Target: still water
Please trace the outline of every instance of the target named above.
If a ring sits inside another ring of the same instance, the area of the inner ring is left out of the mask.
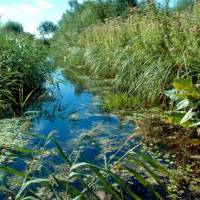
[[[47,81],[45,85],[47,92],[44,96],[36,100],[29,108],[30,111],[39,111],[39,113],[32,121],[32,127],[31,132],[41,135],[47,135],[53,132],[53,135],[66,152],[71,152],[75,144],[83,134],[89,133],[98,142],[98,147],[91,142],[88,146],[84,148],[84,154],[81,155],[88,161],[94,161],[101,157],[100,154],[110,154],[131,135],[134,126],[126,120],[121,120],[119,116],[110,114],[106,112],[102,111],[99,97],[86,90],[80,90],[78,86],[65,77],[61,71],[58,71],[53,74],[53,81]],[[34,142],[37,144],[37,138]]]
[[[38,136],[48,136],[51,132],[56,140],[67,154],[69,156],[84,135],[89,135],[92,139],[83,144],[80,153],[80,160],[89,162],[94,164],[103,165],[104,159],[105,157],[109,159],[116,151],[121,155],[131,147],[135,146],[140,142],[140,138],[136,139],[130,139],[121,151],[117,151],[121,145],[131,137],[135,126],[131,123],[131,118],[114,115],[104,111],[101,106],[101,99],[96,95],[86,90],[82,89],[80,91],[80,86],[69,80],[71,79],[65,77],[61,70],[53,73],[51,80],[46,81],[44,94],[36,98],[28,108],[26,113],[35,113],[35,117],[31,117],[31,125],[30,132]],[[63,164],[62,160],[50,153],[44,160],[45,166],[41,170],[37,170],[33,173],[35,177],[43,177],[48,176],[47,170],[53,172]],[[146,199],[155,199],[149,196],[149,192],[137,181],[131,177],[130,177],[134,185],[133,190],[137,192]],[[27,169],[27,164],[26,159],[20,158],[16,158],[8,165],[22,172]],[[34,137],[28,142],[28,147],[38,149],[38,146],[43,146],[42,141],[39,137]],[[51,142],[45,147],[50,151],[55,147]],[[0,199],[5,199],[4,195],[0,194]]]

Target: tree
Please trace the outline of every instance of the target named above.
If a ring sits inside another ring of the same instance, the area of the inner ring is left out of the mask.
[[[115,9],[115,10],[117,15],[120,16],[127,16],[128,12],[129,14],[130,8],[136,7],[137,5],[137,0],[117,0],[113,1],[113,6],[116,6],[112,8]]]
[[[72,11],[74,12],[78,10],[79,6],[79,4],[77,0],[71,0],[68,2],[71,10]]]
[[[192,6],[195,4],[196,0],[178,0],[175,7],[176,10],[183,10]]]
[[[18,33],[22,33],[23,31],[23,25],[17,22],[12,21],[8,21],[8,22],[4,24],[3,28],[4,30]]]
[[[57,29],[57,24],[56,26],[53,22],[49,21],[45,21],[43,22],[39,25],[38,30],[41,36],[42,34],[43,38],[44,36],[48,36],[49,38],[50,34],[56,33],[55,32]]]

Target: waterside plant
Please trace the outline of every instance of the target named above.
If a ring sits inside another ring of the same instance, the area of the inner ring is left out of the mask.
[[[109,78],[113,80],[113,88],[118,91],[126,92],[128,95],[139,97],[141,103],[152,105],[165,101],[164,96],[165,90],[171,87],[171,83],[174,78],[192,78],[196,84],[199,79],[199,62],[198,58],[199,52],[199,20],[200,16],[199,5],[197,2],[192,9],[187,9],[183,11],[157,10],[153,10],[149,8],[146,12],[142,12],[138,7],[132,10],[128,18],[119,17],[112,19],[105,19],[105,23],[92,25],[76,33],[76,24],[71,21],[74,28],[69,29],[68,25],[69,21],[65,14],[60,23],[60,27],[54,38],[54,55],[64,67],[72,66],[79,70],[80,67],[85,70],[85,73],[92,77],[99,77],[100,79]],[[69,35],[73,35],[73,40],[70,40]]]
[[[14,112],[19,108],[23,108],[27,102],[34,91],[42,87],[42,83],[43,83],[48,74],[48,70],[46,65],[44,63],[47,55],[47,51],[44,47],[42,43],[29,34],[23,33],[18,34],[11,32],[6,32],[2,29],[0,32],[0,88],[0,116],[4,115],[9,109],[9,112]]]

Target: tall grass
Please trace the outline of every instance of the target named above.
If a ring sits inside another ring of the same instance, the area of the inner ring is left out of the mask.
[[[45,49],[41,43],[32,36],[25,33],[19,34],[11,33],[0,30],[0,92],[0,114],[8,110],[13,110],[15,106],[23,108],[33,90],[41,86],[47,74],[47,68],[44,64],[47,54]]]
[[[67,154],[57,141],[50,135],[46,138],[39,136],[46,143],[40,148],[34,150],[22,148],[16,148],[16,152],[10,156],[21,157],[28,158],[29,162],[25,171],[20,171],[14,168],[9,167],[5,165],[0,164],[0,171],[14,176],[18,181],[19,185],[14,185],[8,181],[13,179],[11,178],[5,179],[5,184],[0,189],[0,191],[7,195],[7,197],[18,200],[19,199],[56,199],[60,200],[69,199],[102,199],[102,195],[120,200],[125,199],[141,199],[144,197],[138,188],[144,188],[149,192],[148,197],[151,197],[155,199],[162,199],[171,193],[167,190],[167,185],[163,183],[161,176],[169,177],[173,178],[173,175],[161,165],[144,154],[136,151],[140,145],[135,146],[127,150],[127,143],[130,138],[125,141],[112,156],[104,156],[104,163],[96,165],[82,160],[81,157],[83,150],[82,146],[86,140],[91,141],[95,140],[88,135],[84,135],[79,142],[74,148],[71,154]],[[49,164],[48,159],[44,159],[47,154],[46,146],[49,142],[53,143],[57,152],[56,156],[63,160],[62,166],[55,166],[56,170],[53,172],[49,170]],[[128,174],[129,177],[132,177],[132,181],[123,178],[123,174]],[[37,174],[39,174],[43,171],[47,175],[43,177],[38,177]]]
[[[63,30],[70,33],[65,24],[65,20],[63,20],[61,26],[62,32],[58,32],[55,38],[55,47],[59,54],[59,58],[65,66],[83,66],[85,70],[91,77],[110,78],[114,80],[113,88],[127,93],[130,95],[135,95],[141,98],[141,102],[152,105],[162,101],[164,90],[169,87],[174,77],[188,78],[192,77],[196,82],[199,78],[200,70],[199,66],[200,62],[198,58],[200,50],[199,35],[200,37],[200,5],[197,4],[192,8],[179,12],[167,10],[153,10],[149,8],[147,12],[143,12],[138,9],[134,9],[131,14],[127,19],[117,18],[111,19],[107,19],[105,23],[91,26],[80,33],[76,37],[76,41],[71,44],[67,40],[63,44],[64,35]],[[62,47],[61,42],[60,38],[62,38]]]

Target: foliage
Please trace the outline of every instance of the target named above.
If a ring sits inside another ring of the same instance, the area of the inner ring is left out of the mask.
[[[79,9],[79,4],[77,0],[70,0],[69,3],[69,4],[71,11],[75,12],[76,11]]]
[[[199,22],[200,16],[199,5],[195,4],[193,9],[180,12],[173,12],[169,10],[160,10],[149,5],[143,10],[136,8],[129,9],[135,5],[133,1],[87,1],[80,5],[75,1],[71,1],[71,10],[64,14],[54,38],[53,54],[64,67],[83,72],[94,79],[110,80],[114,89],[124,93],[111,96],[107,105],[109,109],[125,107],[130,108],[141,103],[147,106],[160,103],[163,98],[164,91],[169,87],[174,77],[188,78],[195,78],[194,82],[198,84],[200,72],[199,67],[200,27]],[[84,137],[69,156],[51,135],[47,138],[38,135],[45,144],[36,149],[23,148],[14,142],[13,145],[1,145],[1,156],[9,155],[10,158],[25,158],[28,162],[24,172],[7,166],[6,159],[0,166],[0,171],[12,175],[16,178],[13,189],[12,179],[8,176],[3,180],[5,184],[1,184],[0,190],[13,199],[101,199],[98,195],[102,191],[116,199],[120,200],[125,198],[136,199],[141,199],[140,194],[133,189],[135,185],[122,178],[124,173],[138,182],[152,193],[154,198],[163,198],[154,185],[159,185],[168,195],[168,191],[160,176],[173,176],[163,166],[142,153],[135,151],[140,145],[130,148],[125,145],[127,141],[112,155],[104,155],[104,163],[96,165],[83,161],[81,156],[84,150],[82,142],[88,139],[90,143],[95,143],[89,134]],[[47,70],[44,66],[45,50],[42,44],[37,40],[30,36],[23,34],[17,36],[12,33],[6,34],[0,31],[0,110],[1,114],[8,109],[13,110],[13,104],[23,109],[33,92],[41,86],[46,77]],[[199,91],[189,80],[181,79],[175,79],[173,84],[174,90],[168,94],[170,98],[177,101],[177,111],[171,113],[171,119],[175,122],[187,127],[199,126]],[[60,167],[56,166],[53,172],[47,167],[51,156],[57,157],[64,162]],[[40,26],[41,34],[48,34],[56,31],[47,23]],[[48,155],[46,148],[50,142],[55,146],[56,154]],[[45,177],[39,176],[45,171]],[[14,132],[18,136],[18,131]]]
[[[186,79],[175,79],[173,83],[173,85],[174,89],[166,92],[166,95],[172,100],[170,101],[176,102],[176,106],[175,111],[170,111],[167,115],[167,117],[175,123],[179,124],[185,127],[195,127],[200,125],[199,111],[200,107],[200,90],[197,88],[192,84],[192,80]]]
[[[85,1],[84,3],[80,4],[75,0],[73,2],[73,0],[69,2],[70,6],[71,9],[66,11],[67,12],[63,14],[62,18],[59,23],[59,30],[57,34],[59,35],[63,33],[65,33],[61,36],[64,36],[69,42],[76,41],[76,37],[74,41],[73,39],[74,35],[75,35],[86,28],[92,25],[94,25],[103,22],[108,18],[120,16],[127,16],[131,7],[136,5],[136,1],[134,0],[129,1],[129,0],[104,1]]]
[[[9,149],[11,150],[11,149],[22,148],[27,144],[27,137],[25,140],[25,133],[28,126],[29,128],[29,121],[26,119],[18,118],[15,118],[11,119],[1,119],[0,122],[0,145],[1,150],[0,163],[4,162],[8,158],[10,154]]]
[[[54,33],[57,29],[57,27],[53,22],[49,21],[45,21],[43,22],[39,25],[38,30],[41,36],[42,34],[42,36],[46,35],[48,36],[50,34]]]
[[[0,87],[0,112],[2,116],[2,112],[8,110],[12,111],[13,106],[24,107],[34,90],[41,88],[41,86],[47,75],[46,73],[48,72],[47,67],[44,66],[44,61],[47,54],[46,50],[40,42],[35,39],[31,36],[24,34],[18,36],[12,33],[8,34],[2,31],[0,33]]]
[[[86,162],[81,159],[81,153],[84,151],[82,146],[85,140],[91,141],[95,140],[86,134],[80,141],[69,156],[68,156],[60,145],[50,134],[47,138],[40,136],[39,137],[46,141],[44,146],[37,150],[21,148],[10,156],[22,156],[28,159],[29,163],[25,172],[19,171],[16,169],[3,165],[0,166],[0,171],[6,174],[10,174],[17,178],[20,183],[15,189],[12,189],[12,184],[5,184],[1,187],[1,191],[14,199],[61,199],[101,199],[101,197],[97,194],[102,193],[119,200],[125,199],[125,197],[133,199],[143,199],[138,195],[144,195],[136,190],[133,190],[134,185],[127,184],[127,183],[119,174],[120,171],[125,171],[130,176],[135,177],[139,184],[147,189],[149,193],[148,196],[152,195],[154,198],[162,199],[162,196],[155,187],[158,184],[168,195],[168,191],[165,184],[160,180],[160,175],[173,177],[173,175],[160,164],[147,156],[143,153],[136,151],[139,145],[136,146],[124,151],[128,140],[110,157],[105,156],[104,161],[105,164],[97,165]],[[56,149],[56,156],[63,160],[63,164],[59,167],[58,166],[53,174],[46,166],[50,163],[45,163],[45,158],[47,154],[46,146],[49,142],[53,143]],[[37,175],[41,171],[45,171],[48,175],[46,177],[38,178]],[[121,152],[121,156],[117,155]],[[7,179],[5,182],[9,183]],[[141,171],[143,175],[140,175]]]
[[[198,2],[195,0],[178,0],[176,3],[174,10],[175,9],[181,11],[181,10],[188,9],[190,7],[194,6],[195,2]]]
[[[4,24],[3,29],[9,32],[12,31],[10,32],[21,33],[23,32],[23,25],[17,22],[12,21],[8,21],[8,22]]]
[[[141,100],[136,97],[138,96],[129,96],[128,94],[124,93],[118,94],[112,94],[108,97],[107,98],[106,102],[104,104],[103,108],[109,111],[111,111],[128,110],[126,109],[132,110],[138,106],[141,101]]]
[[[112,19],[105,18],[104,23],[98,21],[95,16],[96,12],[89,12],[88,10],[90,7],[84,2],[82,9],[72,14],[68,13],[65,14],[59,24],[59,29],[54,38],[53,46],[55,51],[53,51],[54,57],[58,59],[65,67],[69,66],[77,67],[77,71],[80,66],[86,70],[84,71],[92,77],[97,77],[102,79],[108,78],[113,80],[113,88],[118,91],[126,92],[129,95],[137,96],[144,102],[150,105],[159,104],[163,99],[164,91],[171,86],[170,84],[176,76],[185,77],[190,77],[194,76],[199,77],[199,62],[198,58],[199,52],[199,20],[200,18],[199,5],[195,4],[192,10],[187,10],[180,12],[166,10],[162,10],[149,8],[147,12],[141,12],[140,8],[132,10],[132,14],[126,19],[119,17]],[[93,21],[87,21],[81,14],[87,13],[87,19]],[[107,9],[105,12],[110,13]],[[84,23],[80,20],[83,19]]]

